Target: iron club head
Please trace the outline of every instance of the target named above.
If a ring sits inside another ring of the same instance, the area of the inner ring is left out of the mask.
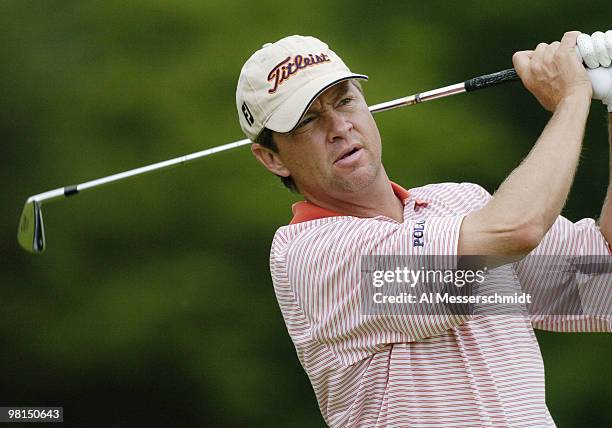
[[[41,207],[41,202],[29,198],[25,204],[20,219],[18,231],[18,243],[26,250],[33,253],[42,253],[45,248],[45,241],[44,228]]]

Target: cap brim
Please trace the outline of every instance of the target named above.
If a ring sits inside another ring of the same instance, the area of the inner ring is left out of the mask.
[[[327,75],[309,82],[300,88],[286,101],[277,108],[264,125],[267,128],[273,131],[281,133],[286,133],[292,131],[298,124],[302,117],[318,96],[332,86],[343,81],[351,79],[358,79],[367,80],[368,76],[360,74],[349,73],[342,71]]]

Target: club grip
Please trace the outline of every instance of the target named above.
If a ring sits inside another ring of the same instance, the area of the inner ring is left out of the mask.
[[[472,91],[497,85],[503,83],[518,80],[519,78],[515,70],[516,69],[511,68],[494,73],[476,77],[468,80],[464,82],[466,92]]]

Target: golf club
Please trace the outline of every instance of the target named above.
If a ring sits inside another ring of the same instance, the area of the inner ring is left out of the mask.
[[[17,235],[19,244],[26,250],[33,253],[42,253],[46,247],[42,210],[43,203],[59,200],[98,187],[114,182],[193,161],[213,154],[246,145],[252,143],[248,138],[223,145],[190,154],[97,179],[80,184],[66,186],[31,196],[27,199],[20,218]],[[501,83],[517,80],[518,76],[513,68],[473,78],[463,82],[370,106],[369,110],[374,113],[390,110],[395,108],[407,106],[453,95],[485,88],[497,85]]]

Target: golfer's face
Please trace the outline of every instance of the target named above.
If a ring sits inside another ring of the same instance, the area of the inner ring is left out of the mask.
[[[381,141],[379,131],[360,90],[350,81],[345,81],[328,89],[317,98],[295,130],[287,134],[274,134],[281,158],[301,192],[306,196],[332,195],[357,191],[372,183],[381,170]]]

